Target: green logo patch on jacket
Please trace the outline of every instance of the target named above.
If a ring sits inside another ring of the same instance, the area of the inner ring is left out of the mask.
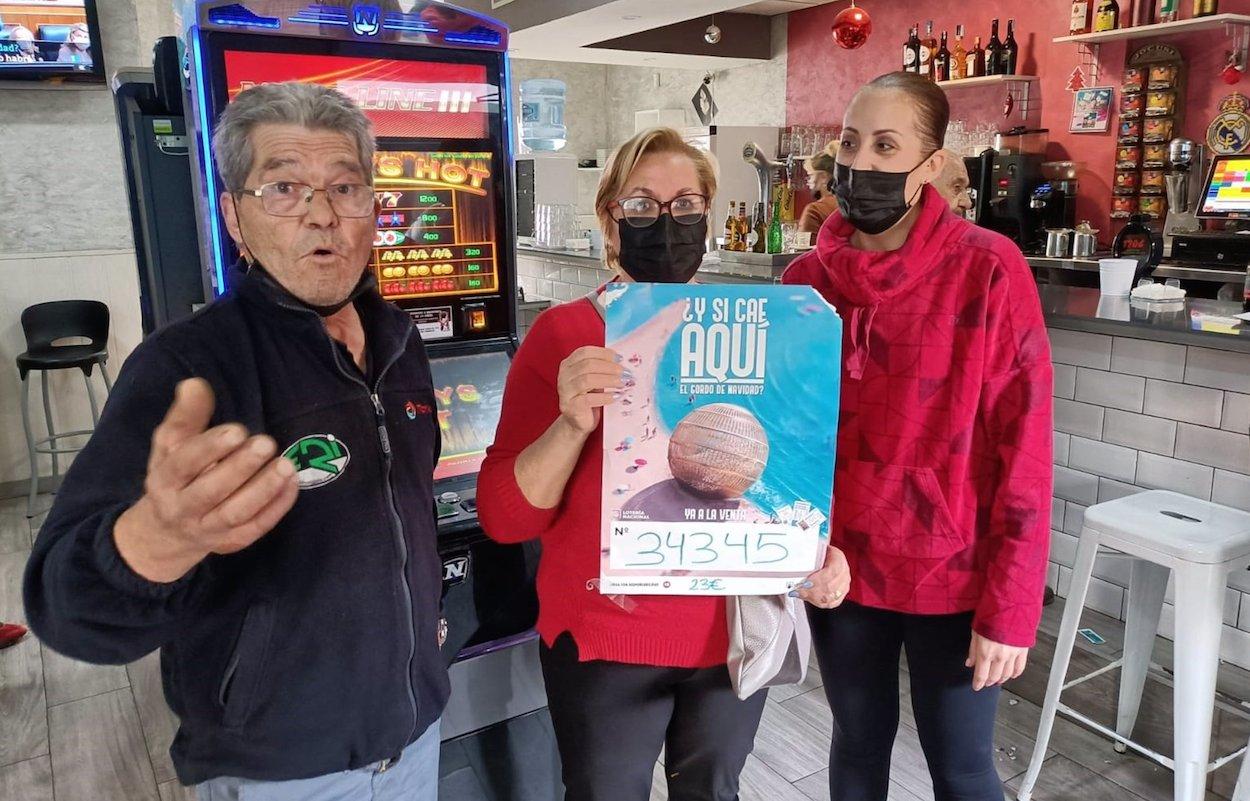
[[[350,453],[346,445],[331,434],[314,434],[302,437],[285,450],[283,456],[288,459],[295,465],[301,490],[320,487],[332,482],[341,476],[350,460]]]

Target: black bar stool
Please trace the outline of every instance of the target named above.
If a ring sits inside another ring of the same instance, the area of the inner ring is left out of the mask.
[[[94,368],[98,364],[107,391],[111,392],[111,380],[106,367],[110,315],[106,303],[90,300],[69,300],[42,303],[28,307],[22,312],[21,321],[27,348],[16,360],[22,383],[21,411],[29,455],[30,477],[27,517],[34,517],[34,504],[38,489],[38,454],[51,454],[54,479],[60,476],[59,455],[78,452],[83,446],[59,446],[58,441],[66,438],[90,435],[98,423],[99,409],[90,378]],[[49,391],[48,372],[67,369],[81,369],[91,406],[93,429],[57,433],[53,421]],[[36,440],[31,424],[29,408],[29,373],[40,370],[45,420],[49,436]],[[90,344],[56,344],[64,339],[88,339]]]

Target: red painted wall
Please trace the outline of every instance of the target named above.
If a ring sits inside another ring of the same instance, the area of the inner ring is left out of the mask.
[[[1104,134],[1068,134],[1073,95],[1065,89],[1072,70],[1083,62],[1079,46],[1053,43],[1052,38],[1068,34],[1070,0],[979,0],[903,2],[896,0],[861,0],[857,4],[871,14],[874,29],[867,43],[857,50],[846,51],[834,45],[830,36],[832,20],[849,3],[839,2],[790,13],[788,29],[787,124],[839,123],[845,106],[858,87],[879,74],[900,68],[902,45],[912,24],[933,18],[937,37],[944,28],[953,36],[955,24],[964,24],[967,47],[978,34],[988,42],[991,18],[998,16],[1003,37],[1008,16],[1016,19],[1016,37],[1021,47],[1019,72],[1042,77],[1031,87],[1029,124],[1050,129],[1047,159],[1084,161],[1087,166],[1080,176],[1077,216],[1100,230],[1099,239],[1108,244],[1114,235],[1109,217],[1118,113],[1113,116],[1110,130]],[[1221,28],[1189,35],[1103,44],[1100,49],[1098,85],[1116,86],[1116,112],[1126,55],[1155,40],[1176,46],[1186,61],[1187,88],[1180,134],[1201,142],[1222,98],[1235,90],[1250,95],[1250,72],[1236,86],[1228,86],[1218,77],[1231,44]],[[1005,130],[1023,122],[1018,102],[1009,119],[1002,116],[1006,86],[951,88],[952,119],[962,119],[969,128],[988,121]],[[1220,12],[1250,13],[1250,0],[1221,0]],[[1181,0],[1183,17],[1192,11],[1192,2]],[[1089,70],[1085,71],[1086,84],[1091,86]],[[1122,11],[1130,3],[1120,0]]]

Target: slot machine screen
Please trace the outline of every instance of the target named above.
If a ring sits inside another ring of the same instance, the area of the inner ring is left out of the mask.
[[[500,414],[505,382],[510,363],[508,356],[501,350],[431,359],[431,366],[436,404],[436,411],[442,439],[442,452],[434,473],[435,480],[477,473],[484,459],[486,447],[493,441]]]
[[[359,44],[304,41],[292,44],[266,37],[213,33],[219,77],[213,88],[216,97],[229,102],[254,85],[295,80],[330,86],[350,97],[372,122],[377,148],[372,167],[379,209],[378,226],[370,261],[383,296],[409,312],[427,340],[493,336],[509,327],[511,293],[506,254],[499,254],[497,244],[508,239],[505,210],[509,195],[498,58],[494,53],[449,53],[423,48],[419,58],[395,46],[361,51]],[[222,234],[222,253],[229,253],[230,243]]]
[[[500,287],[493,235],[496,228],[491,156],[489,152],[384,151],[375,155],[375,188],[380,211],[371,265],[378,277],[380,291],[388,300],[408,300],[413,298],[496,293]],[[441,331],[423,325],[422,332],[428,338],[440,338]]]

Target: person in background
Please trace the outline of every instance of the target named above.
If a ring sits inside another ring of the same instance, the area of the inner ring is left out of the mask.
[[[75,23],[70,28],[65,42],[59,47],[57,61],[62,62],[87,64],[91,63],[89,30],[86,23]]]
[[[808,176],[807,184],[814,197],[813,202],[807,205],[800,217],[798,232],[816,234],[827,217],[838,208],[830,189],[838,146],[836,139],[828,143],[823,151],[805,160],[804,169]]]
[[[813,640],[835,724],[829,775],[832,801],[887,801],[892,748],[899,719],[899,652],[906,649],[911,703],[938,801],[1001,801],[1004,792],[994,765],[994,725],[1000,685],[1023,672],[1040,617],[1047,563],[1052,475],[1051,366],[1048,340],[1032,272],[1015,244],[956,215],[934,186],[948,159],[941,150],[950,110],[943,90],[921,76],[899,72],[880,76],[857,92],[846,111],[833,188],[840,208],[821,228],[815,250],[796,259],[783,275],[783,283],[812,285],[837,308],[844,322],[841,407],[830,542],[845,551],[853,579],[847,602],[835,611],[810,610]]]
[[[27,628],[19,624],[7,624],[0,621],[0,650],[13,646],[22,640],[27,635]]]
[[[628,596],[619,601],[599,593],[602,448],[601,410],[630,377],[617,353],[603,347],[605,328],[597,298],[596,294],[551,308],[539,315],[517,353],[508,376],[499,426],[478,478],[479,516],[486,534],[504,543],[542,538],[543,552],[538,575],[540,655],[568,801],[648,801],[654,767],[663,746],[669,801],[734,801],[766,699],[766,690],[740,701],[734,693],[727,668],[728,636],[724,597]],[[706,249],[708,201],[716,192],[716,171],[707,154],[686,144],[676,130],[660,127],[636,134],[612,155],[598,188],[595,209],[605,238],[605,259],[621,281],[685,283],[693,279]],[[841,553],[831,547],[825,567],[800,594],[816,603],[836,604],[850,583]]]
[[[950,206],[951,210],[961,217],[971,210],[973,205],[970,193],[970,179],[963,158],[944,150],[945,161],[942,170],[934,184],[939,193],[946,199]]]
[[[93,436],[76,458],[34,545],[25,576],[25,605],[38,638],[60,653],[94,663],[125,664],[159,648],[166,699],[180,721],[170,752],[178,777],[205,801],[436,801],[441,717],[450,687],[440,650],[441,563],[431,493],[440,443],[428,358],[410,317],[381,297],[369,266],[378,210],[372,186],[373,136],[369,120],[347,97],[328,87],[294,82],[259,85],[241,93],[224,109],[213,135],[213,155],[223,182],[223,222],[243,256],[226,293],[199,312],[148,337],[125,363]]]

